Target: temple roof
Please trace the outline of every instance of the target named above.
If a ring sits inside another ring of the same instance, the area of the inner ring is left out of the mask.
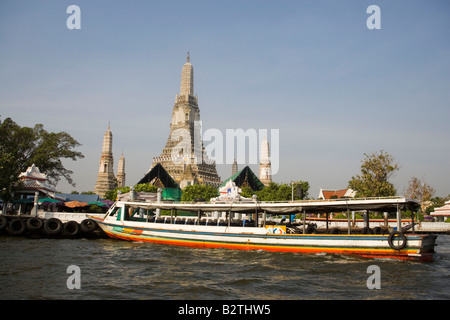
[[[264,185],[255,174],[249,167],[250,166],[246,166],[246,167],[236,173],[229,178],[224,180],[224,181],[221,186],[222,188],[228,182],[226,181],[232,180],[238,187],[249,186],[252,190],[257,191],[258,191],[264,188]]]
[[[53,187],[47,184],[47,176],[40,172],[39,168],[32,164],[32,166],[28,167],[26,171],[21,173],[19,177],[22,181],[23,187],[23,191],[39,191],[51,197],[55,198],[56,189]]]
[[[46,181],[47,179],[46,175],[40,172],[39,168],[34,165],[36,164],[32,164],[32,166],[28,167],[26,171],[21,173],[19,176],[19,178],[24,179],[30,179],[35,180]]]
[[[165,188],[179,188],[178,184],[177,184],[160,163],[158,163],[136,184],[149,183]]]

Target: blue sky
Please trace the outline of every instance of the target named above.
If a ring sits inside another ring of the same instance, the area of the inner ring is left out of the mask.
[[[363,154],[384,150],[393,155],[401,167],[392,181],[401,195],[412,176],[422,178],[442,196],[450,194],[450,127],[450,5],[448,1],[362,1],[266,1],[262,0],[218,1],[101,1],[41,1],[1,0],[0,5],[0,118],[10,117],[22,127],[42,123],[48,131],[66,131],[82,144],[79,149],[86,157],[76,162],[66,161],[66,167],[74,171],[75,189],[63,182],[58,187],[62,192],[94,190],[104,131],[111,122],[116,172],[122,150],[126,158],[127,185],[133,185],[148,171],[154,157],[161,153],[169,134],[169,125],[175,96],[179,91],[181,71],[188,50],[194,67],[195,85],[204,129],[216,128],[222,131],[235,128],[280,129],[280,168],[273,181],[307,180],[311,186],[310,195],[317,198],[320,188],[345,188],[352,176],[358,174]],[[374,4],[381,8],[381,30],[370,30],[366,27],[367,7]],[[81,8],[81,30],[68,30],[66,8],[73,3]],[[231,166],[220,165],[217,170],[223,180],[231,174]]]

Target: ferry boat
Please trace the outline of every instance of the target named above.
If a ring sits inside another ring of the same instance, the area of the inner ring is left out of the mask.
[[[400,223],[398,229],[386,234],[354,234],[349,225],[347,234],[324,234],[307,232],[306,224],[289,219],[288,223],[276,223],[271,217],[276,216],[290,216],[296,214],[302,214],[304,223],[305,213],[318,212],[338,212],[356,210],[365,210],[387,212],[396,212],[400,222],[402,209],[413,211],[420,205],[417,201],[400,197],[368,199],[320,200],[281,202],[261,202],[251,199],[231,197],[230,193],[211,200],[210,203],[172,203],[160,201],[118,200],[108,211],[103,218],[91,216],[109,237],[129,241],[144,241],[154,243],[202,248],[223,248],[247,250],[262,250],[282,252],[313,253],[328,253],[360,256],[370,258],[388,258],[420,261],[424,262],[433,260],[436,235],[426,235],[402,232]],[[194,212],[194,216],[177,216],[179,212]],[[162,215],[160,210],[164,210],[171,215]]]

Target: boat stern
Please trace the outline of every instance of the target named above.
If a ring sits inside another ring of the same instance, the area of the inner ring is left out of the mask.
[[[436,243],[437,235],[432,234],[428,234],[423,236],[421,251],[422,257],[421,261],[428,262],[434,261],[433,260],[435,252],[434,248],[438,245]]]

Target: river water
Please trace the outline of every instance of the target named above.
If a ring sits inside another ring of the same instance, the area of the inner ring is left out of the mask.
[[[29,300],[54,299],[70,300],[75,299],[134,299],[193,300],[243,300],[364,299],[450,299],[450,235],[438,235],[435,261],[430,263],[420,263],[378,259],[374,260],[330,254],[310,254],[276,253],[261,251],[244,251],[224,249],[200,249],[107,239],[33,239],[17,237],[0,236],[0,299],[25,299]],[[374,275],[369,267],[374,265],[379,268],[379,289],[368,289],[368,278]],[[73,265],[79,267],[78,272],[68,268]],[[79,289],[73,286],[79,282]]]

